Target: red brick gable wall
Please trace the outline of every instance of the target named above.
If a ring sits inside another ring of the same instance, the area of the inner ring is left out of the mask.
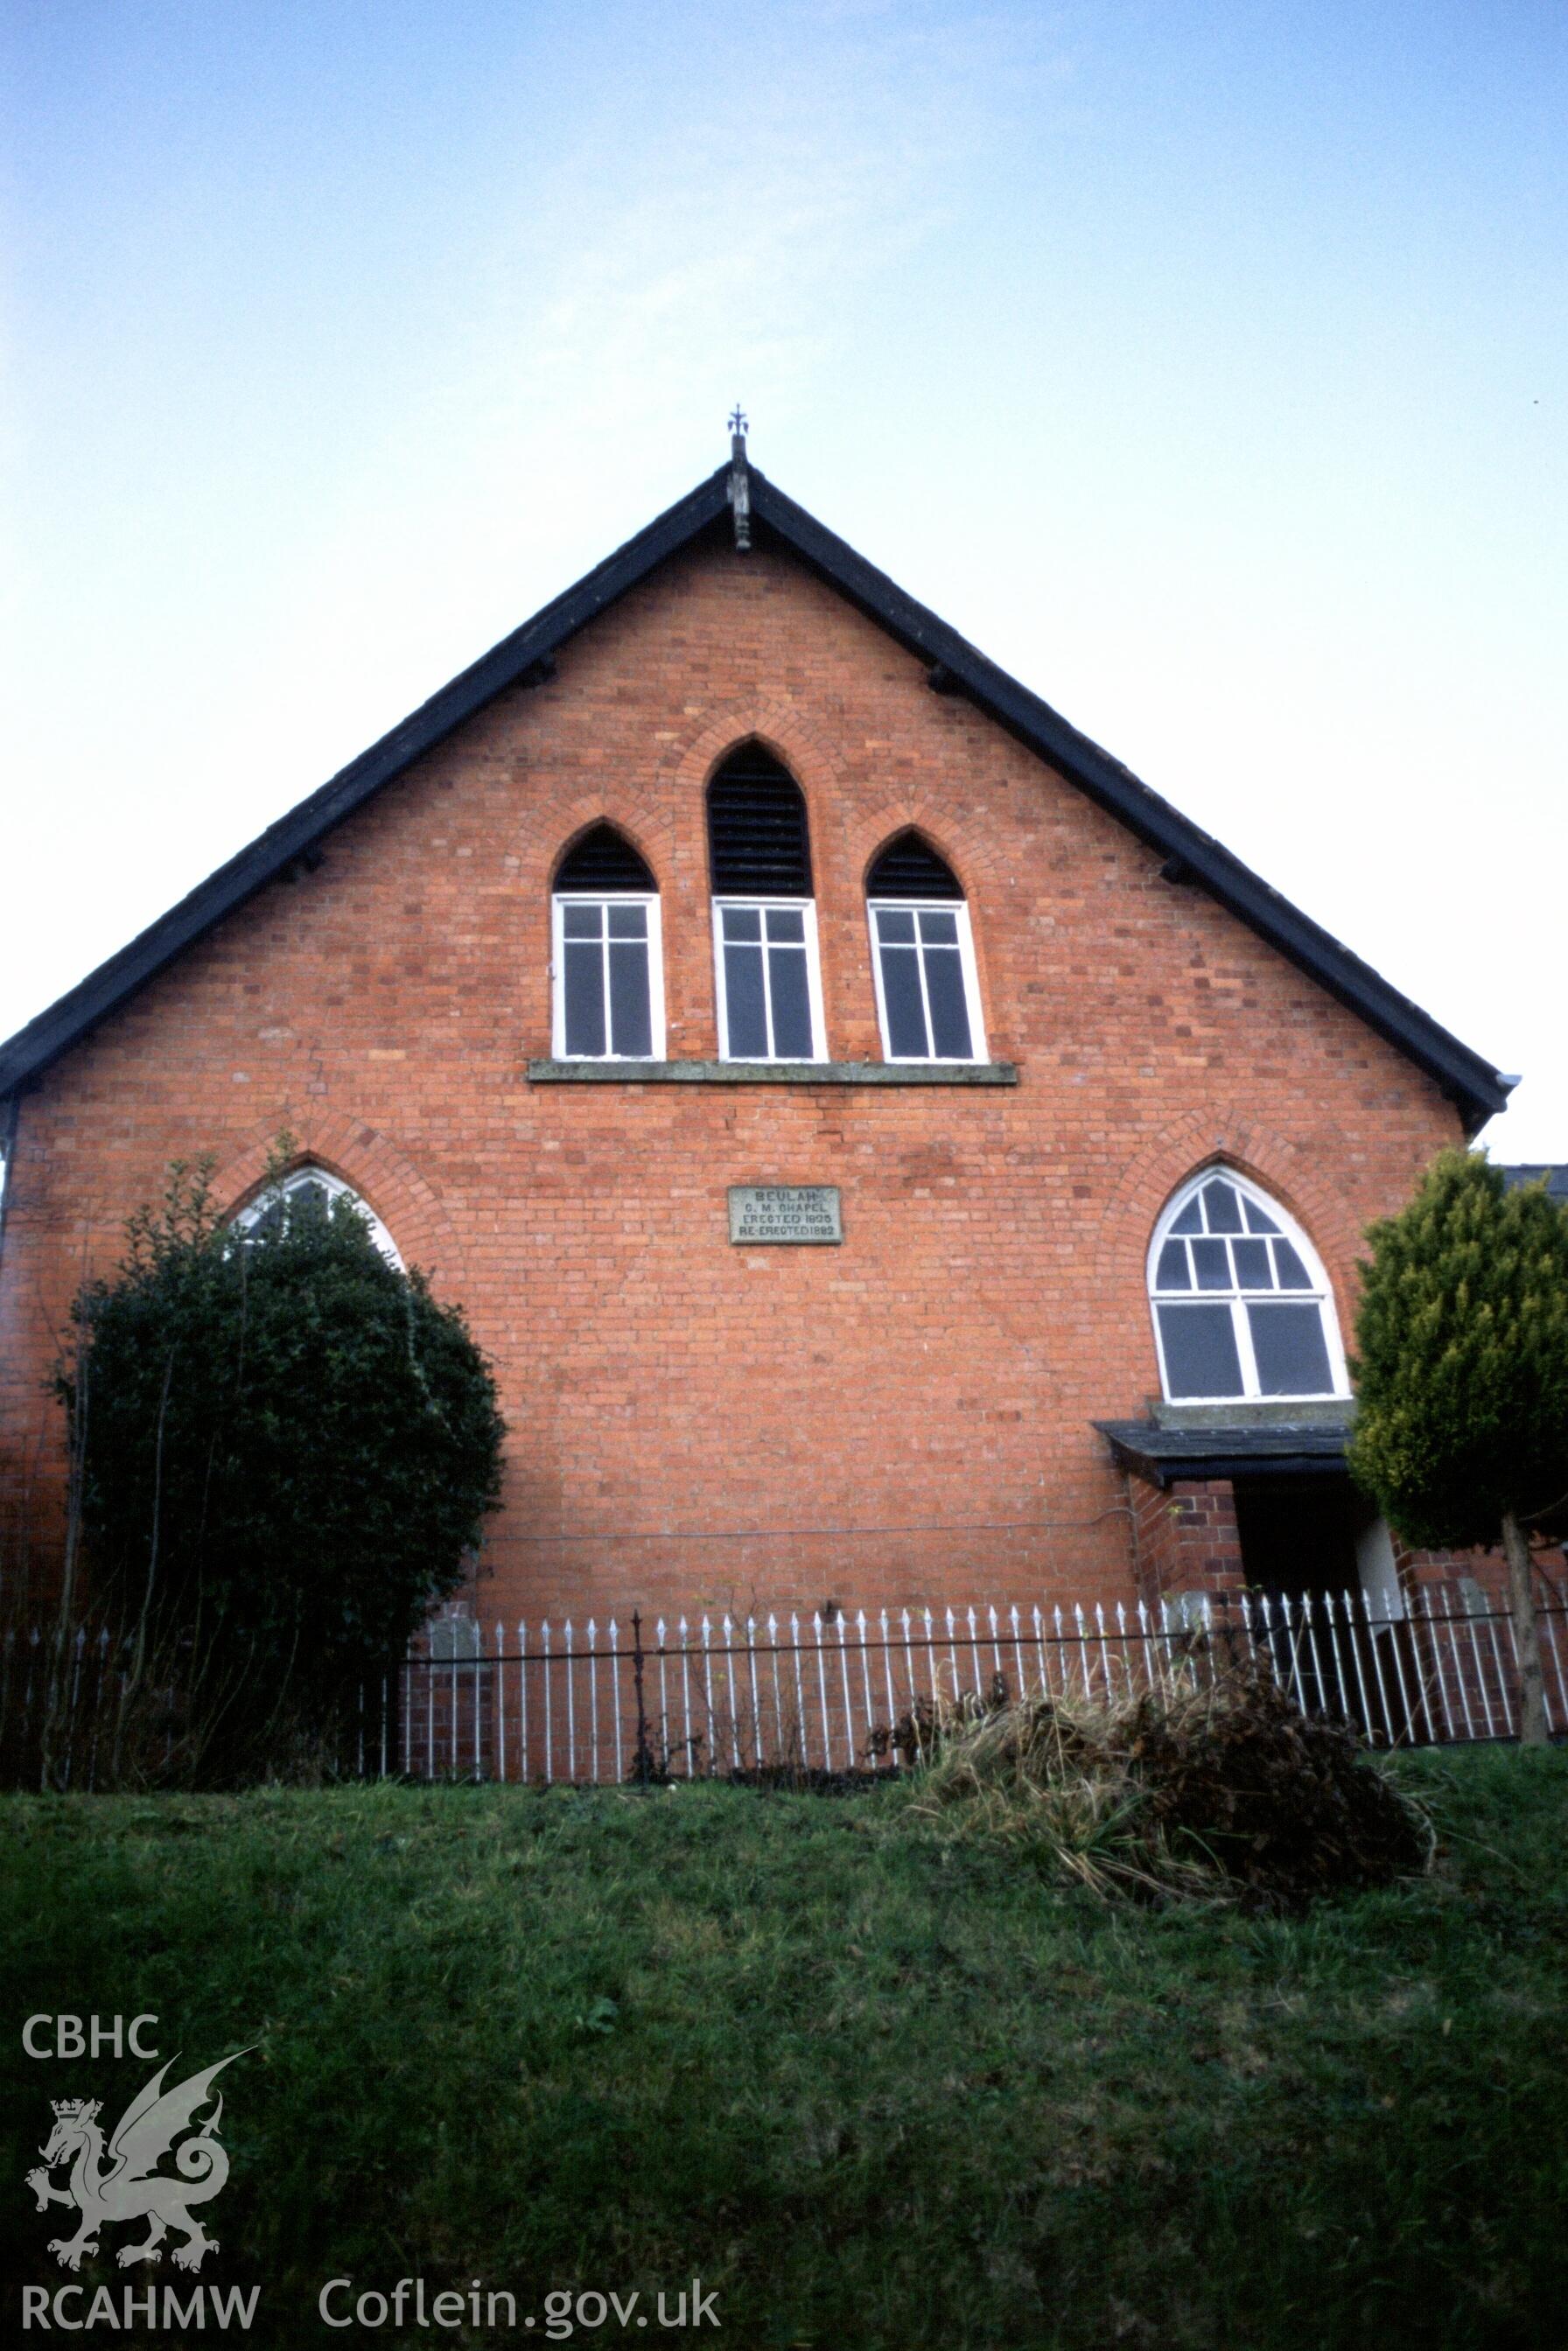
[[[479,1603],[486,1617],[684,1604],[1133,1594],[1134,1553],[1126,1492],[1091,1420],[1134,1414],[1157,1385],[1143,1263],[1157,1210],[1195,1164],[1225,1155],[1269,1187],[1310,1232],[1347,1308],[1360,1228],[1396,1206],[1460,1122],[1431,1081],[1201,893],[1160,881],[1155,857],[966,702],[930,692],[923,666],[789,558],[716,545],[678,557],[563,648],[552,683],[509,693],[337,831],[317,872],[271,885],[68,1054],[23,1102],[0,1287],[0,1450],[13,1546],[23,1520],[47,1553],[58,1528],[59,1416],[40,1393],[81,1271],[112,1263],[126,1211],[157,1191],[170,1158],[215,1151],[225,1200],[239,1204],[283,1126],[361,1192],[443,1294],[461,1299],[500,1373],[511,1465]],[[1019,1065],[1017,1089],[531,1084],[527,1063],[550,1051],[549,879],[565,846],[601,819],[626,831],[660,882],[670,1057],[708,1060],[716,1050],[703,786],[725,750],[755,733],[790,765],[810,807],[828,1047],[834,1061],[880,1060],[862,878],[891,833],[920,826],[967,890],[990,1053]],[[737,1249],[726,1237],[728,1185],[835,1183],[843,1193],[843,1248]]]

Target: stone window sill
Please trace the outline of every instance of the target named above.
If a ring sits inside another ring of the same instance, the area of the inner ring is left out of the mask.
[[[1018,1067],[1009,1062],[931,1064],[862,1062],[758,1062],[701,1061],[572,1061],[530,1060],[526,1072],[530,1082],[595,1083],[704,1083],[726,1085],[858,1086],[927,1086],[994,1087],[1018,1084]]]

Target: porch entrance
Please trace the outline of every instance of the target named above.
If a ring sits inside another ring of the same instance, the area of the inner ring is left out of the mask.
[[[1335,1595],[1361,1588],[1356,1543],[1363,1523],[1373,1515],[1344,1475],[1235,1481],[1234,1491],[1238,1531],[1247,1587],[1270,1598]]]
[[[1354,1622],[1341,1617],[1344,1595],[1362,1587],[1356,1540],[1372,1513],[1343,1474],[1237,1482],[1234,1489],[1238,1530],[1247,1590],[1267,1604],[1266,1613],[1249,1609],[1256,1635],[1266,1638],[1276,1675],[1310,1713],[1343,1713],[1346,1709],[1329,1663],[1333,1654],[1322,1617],[1324,1600],[1330,1600],[1348,1642],[1363,1637]]]

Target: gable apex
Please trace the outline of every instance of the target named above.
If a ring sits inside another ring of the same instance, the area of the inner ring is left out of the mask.
[[[1505,1106],[1512,1083],[1117,761],[785,495],[747,460],[741,452],[445,685],[0,1048],[0,1102],[25,1086],[220,921],[316,846],[341,821],[507,690],[548,684],[558,651],[664,562],[725,523],[724,538],[744,561],[747,544],[780,546],[925,664],[933,690],[964,696],[1162,857],[1166,879],[1201,888],[1421,1068],[1459,1108],[1470,1134]],[[747,536],[743,539],[737,482],[743,486]]]

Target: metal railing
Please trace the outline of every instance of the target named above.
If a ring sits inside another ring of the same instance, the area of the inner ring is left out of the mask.
[[[1116,1702],[1212,1678],[1227,1663],[1262,1665],[1304,1711],[1346,1721],[1377,1750],[1512,1739],[1518,1732],[1519,1672],[1510,1613],[1491,1604],[1456,1606],[1453,1588],[1436,1585],[1375,1606],[1360,1591],[1281,1598],[1249,1593],[1146,1605],[1014,1604],[789,1614],[541,1622],[437,1618],[380,1683],[363,1687],[340,1740],[339,1767],[350,1776],[587,1783],[778,1771],[815,1776],[896,1770],[895,1727],[919,1708],[998,1694]],[[80,1629],[60,1651],[38,1630],[0,1640],[0,1782],[38,1785],[44,1718],[52,1684],[51,1783],[88,1791],[110,1782],[125,1687],[120,1645],[108,1628]],[[1556,1605],[1539,1611],[1549,1729],[1568,1735],[1568,1612]],[[140,1770],[156,1779],[159,1756],[177,1774],[180,1707],[174,1690],[162,1695],[166,1720],[140,1749]]]
[[[1396,1612],[1376,1607],[1360,1592],[1284,1597],[1249,1593],[1149,1606],[1018,1604],[835,1613],[832,1620],[722,1615],[586,1625],[449,1619],[433,1628],[381,1693],[363,1767],[413,1777],[581,1782],[789,1771],[811,1774],[891,1771],[898,1761],[889,1732],[918,1705],[996,1692],[1114,1702],[1211,1677],[1224,1664],[1250,1661],[1268,1668],[1303,1711],[1344,1720],[1376,1749],[1511,1739],[1518,1734],[1519,1674],[1509,1612],[1495,1607],[1456,1609],[1448,1587],[1401,1594]],[[1559,1608],[1540,1611],[1550,1730],[1568,1733],[1568,1630]]]

